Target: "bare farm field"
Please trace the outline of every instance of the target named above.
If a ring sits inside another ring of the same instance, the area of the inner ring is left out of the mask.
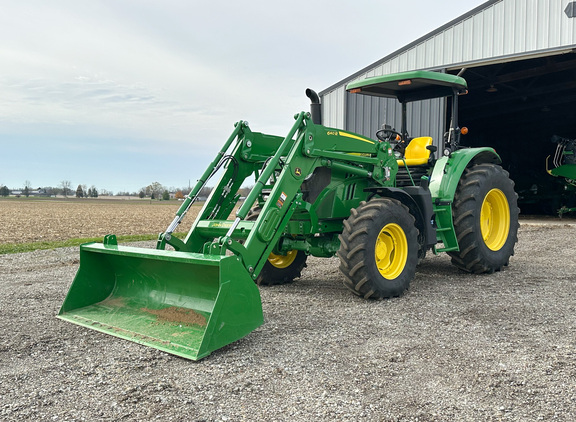
[[[86,238],[103,237],[108,234],[125,235],[156,234],[164,231],[172,220],[182,202],[172,201],[85,199],[74,199],[40,199],[0,200],[0,219],[1,223],[0,243],[24,243],[46,241],[60,241],[75,238]],[[190,211],[178,231],[187,231],[200,208],[195,206]]]

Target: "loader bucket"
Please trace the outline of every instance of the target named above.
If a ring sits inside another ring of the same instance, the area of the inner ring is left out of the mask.
[[[90,243],[80,246],[80,267],[59,313],[58,318],[99,331],[129,340],[193,360],[201,359],[216,350],[245,336],[263,323],[262,305],[258,288],[236,256],[211,255]]]

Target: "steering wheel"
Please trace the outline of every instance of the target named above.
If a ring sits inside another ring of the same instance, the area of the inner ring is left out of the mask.
[[[407,144],[405,140],[403,139],[401,134],[395,130],[386,128],[387,129],[382,129],[376,132],[376,135],[379,140],[384,142],[388,142],[392,145],[392,149],[398,152],[403,155]]]
[[[401,134],[398,132],[392,129],[382,129],[378,131],[377,130],[376,135],[377,137],[380,141],[393,143],[398,142],[397,138],[401,138]]]

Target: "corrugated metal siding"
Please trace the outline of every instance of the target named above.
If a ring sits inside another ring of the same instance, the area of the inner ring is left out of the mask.
[[[499,57],[524,55],[576,45],[576,19],[567,17],[564,11],[570,0],[504,0],[487,5],[472,15],[467,15],[461,20],[434,33],[420,42],[377,64],[358,75],[355,79],[417,69],[443,69],[476,62],[489,61]],[[359,125],[358,113],[352,110],[356,105],[350,97],[345,95],[344,88],[347,82],[323,96],[324,107],[329,111],[326,122],[332,126],[360,132],[371,131],[380,126],[369,118],[366,127]],[[413,132],[434,133],[436,123],[441,115],[431,116],[429,124],[423,120],[420,126],[414,128]],[[371,104],[363,103],[363,110],[372,116]],[[430,110],[444,110],[440,107],[431,107]]]
[[[381,125],[385,122],[389,121],[389,117],[386,112],[390,109],[390,104],[395,107],[389,99],[360,95],[346,93],[347,109],[347,113],[346,120],[347,124],[345,129],[374,139],[376,131],[380,129]]]
[[[345,86],[342,86],[322,96],[322,116],[323,124],[326,126],[342,129],[344,129],[345,123]]]
[[[439,69],[459,63],[465,63],[502,56],[515,55],[568,46],[576,45],[576,19],[569,19],[563,11],[570,0],[502,0],[436,34],[385,62],[379,64],[371,71],[377,74],[384,74],[417,69],[434,68]],[[361,74],[360,78],[367,77]]]
[[[398,131],[401,131],[401,105],[394,99],[379,98],[362,95],[351,94],[347,93],[346,98],[348,104],[346,116],[347,125],[345,129],[375,139],[375,134],[385,123],[390,125]],[[408,132],[410,136],[433,136],[435,146],[439,146],[439,141],[444,129],[443,127],[445,103],[445,99],[434,99],[408,104],[407,108]]]

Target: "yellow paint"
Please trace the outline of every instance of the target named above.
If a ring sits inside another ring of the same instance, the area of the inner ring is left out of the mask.
[[[397,278],[403,272],[408,256],[408,244],[406,236],[402,228],[397,224],[393,223],[389,223],[381,230],[376,240],[375,249],[375,259],[378,270],[383,277],[390,280]]]
[[[375,142],[371,140],[355,135],[346,132],[340,131],[337,133],[341,136],[342,136],[354,139],[359,140],[366,143],[375,144]]]
[[[508,237],[510,226],[510,214],[508,202],[506,196],[501,190],[494,188],[487,193],[482,204],[481,209],[480,223],[481,227],[481,233],[485,243],[488,248],[493,251],[499,251],[504,245]]]
[[[297,255],[298,251],[296,250],[288,251],[286,255],[277,255],[273,253],[270,254],[268,260],[273,266],[280,269],[289,267],[294,261]]]

